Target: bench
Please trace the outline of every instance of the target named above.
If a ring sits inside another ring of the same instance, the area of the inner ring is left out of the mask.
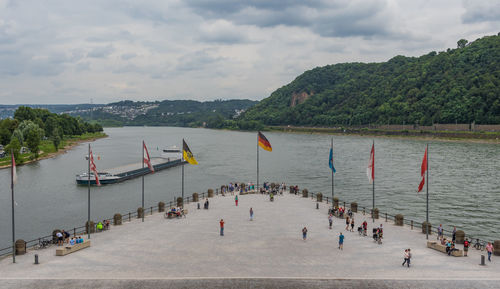
[[[446,250],[446,246],[439,243],[435,241],[427,241],[427,247],[444,253],[447,254]],[[457,257],[462,257],[463,255],[463,250],[457,249],[453,251],[451,255]]]
[[[76,244],[72,246],[66,246],[61,248],[57,248],[56,251],[56,256],[63,256],[77,251],[82,249],[90,247],[91,243],[91,241],[89,240],[84,240],[84,242],[82,243]]]

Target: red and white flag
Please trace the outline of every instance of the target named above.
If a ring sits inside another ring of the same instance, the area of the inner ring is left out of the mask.
[[[143,163],[147,164],[147,165],[152,173],[154,173],[154,169],[151,163],[151,162],[147,148],[144,141],[143,142]]]
[[[374,148],[374,144],[373,143],[370,155],[370,157],[367,169],[367,175],[370,183],[372,183],[374,180],[374,175],[375,165],[374,167],[375,158],[374,154],[375,154]]]
[[[11,170],[12,182],[12,186],[17,183],[17,178],[16,165],[14,155],[12,150],[11,153],[11,165],[12,163]]]
[[[91,149],[90,152],[90,169],[93,173],[95,177],[97,187],[101,185],[99,180],[97,168],[96,170],[96,164],[95,166],[93,155]]]
[[[421,192],[425,183],[425,174],[428,168],[427,159],[427,148],[426,148],[424,157],[422,162],[421,169],[421,178],[422,178],[418,188],[418,192]]]

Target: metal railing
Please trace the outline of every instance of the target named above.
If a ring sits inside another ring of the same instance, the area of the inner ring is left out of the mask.
[[[42,241],[53,241],[55,237],[51,234],[30,240],[26,242],[26,248],[32,248],[36,246]],[[87,234],[86,225],[72,228],[64,231],[73,232],[73,236]],[[134,218],[138,218],[138,213],[136,209],[135,211],[130,211],[122,215],[122,222],[126,221],[130,222]],[[411,226],[412,230],[416,226],[422,228],[423,223],[410,219],[404,218],[403,224]],[[379,211],[379,220],[382,216],[385,218],[385,222],[391,221],[395,221],[396,216],[388,213],[387,211],[383,213]],[[159,205],[154,205],[156,206],[145,207],[143,212],[145,217],[149,209],[149,214],[152,215],[155,211],[159,213]],[[371,216],[373,211],[365,206],[361,206],[356,202],[358,205],[358,213],[360,213],[360,208],[362,208],[362,214]],[[12,254],[12,246],[0,249],[0,257]],[[171,208],[177,206],[177,197],[174,197],[174,201],[165,202],[165,207]],[[345,209],[347,205],[351,205],[354,202],[349,202],[337,198],[339,207],[341,204]],[[485,244],[487,241],[477,238],[475,238],[471,235],[466,234],[466,236],[470,242],[477,239]],[[202,200],[208,197],[208,192],[203,192],[198,194],[198,200]],[[331,197],[323,195],[323,200],[328,204],[334,203]],[[316,201],[317,193],[311,192],[307,192],[311,199]],[[188,196],[183,199],[183,202],[189,204],[192,200],[192,196]],[[102,220],[104,221],[108,221],[114,226],[114,217]],[[447,233],[451,236],[452,232],[451,230],[443,229],[443,233]],[[296,193],[297,196],[302,197],[302,191],[298,190]],[[214,195],[219,196],[219,189],[215,189]],[[94,227],[94,232],[98,232],[96,228]],[[94,221],[94,226],[97,225]],[[428,233],[431,234],[432,230]]]
[[[33,239],[26,242],[26,248],[34,248],[43,241],[49,241],[49,244],[53,244],[55,238],[52,234]],[[87,234],[86,225],[82,226],[68,229],[64,229],[66,232],[70,232],[74,236]],[[133,211],[129,211],[120,215],[122,215],[122,222],[126,221],[130,222],[134,218],[138,218],[138,214],[137,210]],[[147,207],[144,208],[144,216],[149,215],[153,215],[154,212],[159,212],[159,205]],[[0,257],[12,254],[12,246],[8,247],[2,248],[0,250]],[[174,201],[165,202],[165,207],[171,208],[177,206],[177,197],[174,197]],[[192,196],[188,196],[183,199],[185,204],[189,204],[192,200]],[[203,192],[199,194],[199,198],[203,199],[207,196],[208,198],[208,193]],[[111,225],[114,225],[114,217],[103,220],[104,222],[109,221]],[[98,232],[96,228],[97,222],[91,220],[91,222],[94,222],[94,232]],[[218,190],[216,190],[216,195],[218,195]],[[93,230],[89,230],[92,232]]]

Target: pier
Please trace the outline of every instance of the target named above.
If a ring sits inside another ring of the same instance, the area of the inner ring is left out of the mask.
[[[14,265],[8,257],[0,261],[0,288],[72,288],[84,287],[103,288],[163,288],[168,286],[190,288],[225,288],[229,287],[248,288],[262,287],[271,288],[329,288],[336,286],[347,288],[393,287],[414,288],[496,288],[500,279],[500,258],[493,256],[493,262],[486,261],[486,266],[480,266],[480,255],[487,252],[469,248],[469,257],[452,257],[435,250],[427,248],[425,236],[421,229],[395,225],[394,221],[382,217],[373,223],[369,214],[354,213],[355,227],[353,232],[345,231],[345,219],[334,218],[332,230],[328,228],[328,208],[332,205],[323,201],[316,206],[316,200],[285,192],[270,203],[268,195],[256,194],[239,195],[239,202],[237,207],[231,194],[217,195],[209,199],[209,210],[202,209],[204,200],[200,198],[201,209],[197,209],[197,201],[185,205],[189,212],[186,218],[165,219],[162,213],[147,214],[143,224],[138,218],[124,219],[122,225],[112,226],[110,230],[91,234],[92,246],[66,256],[55,256],[56,246],[40,250],[28,250],[27,254],[18,256]],[[383,244],[376,244],[370,234],[373,227],[382,224],[384,229]],[[413,257],[409,268],[401,266],[405,248],[411,248]],[[356,230],[365,219],[368,223],[368,237],[360,236]],[[338,250],[338,236],[341,231],[345,235],[344,250]],[[219,236],[219,219],[225,220],[225,236]],[[304,226],[308,228],[307,241],[302,240],[301,231]],[[255,212],[253,222],[249,217],[250,206]],[[34,265],[34,254],[38,254],[40,265]],[[435,240],[437,235],[431,234],[428,240]]]

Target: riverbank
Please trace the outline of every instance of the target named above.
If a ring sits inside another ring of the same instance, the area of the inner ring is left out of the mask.
[[[235,206],[234,197],[229,195],[210,198],[209,210],[197,210],[197,203],[187,204],[188,213],[186,218],[176,219],[165,219],[162,213],[147,214],[144,223],[139,219],[125,220],[122,226],[112,226],[110,230],[91,235],[91,247],[62,257],[55,256],[55,246],[17,256],[15,265],[10,258],[1,259],[0,266],[2,284],[9,284],[9,288],[20,288],[28,284],[49,284],[61,286],[80,286],[83,281],[72,283],[68,280],[93,280],[95,287],[122,287],[130,282],[143,285],[140,280],[162,280],[148,286],[167,284],[173,280],[192,282],[196,280],[248,280],[243,287],[268,280],[269,284],[275,284],[279,280],[284,280],[293,288],[293,283],[308,280],[314,284],[324,279],[321,288],[342,280],[355,283],[362,287],[366,284],[383,284],[387,287],[436,288],[469,288],[497,284],[500,265],[496,256],[484,266],[479,266],[481,251],[469,250],[469,257],[450,257],[443,253],[427,248],[425,236],[420,229],[397,226],[393,222],[380,219],[372,223],[369,215],[354,213],[356,228],[366,219],[369,232],[381,223],[384,228],[383,244],[376,244],[370,236],[364,237],[356,232],[346,232],[344,219],[334,218],[332,230],[328,229],[327,213],[329,205],[325,202],[319,203],[319,210],[311,199],[286,193],[282,196],[276,196],[274,202],[269,202],[269,196],[260,194],[240,195],[238,206]],[[411,267],[401,267],[403,253],[405,248],[411,248],[413,255]],[[338,249],[338,236],[341,231],[346,236],[343,250]],[[224,236],[219,235],[219,219],[225,220]],[[308,229],[307,241],[303,241],[301,231],[304,226]],[[34,253],[39,255],[39,265],[33,265]],[[249,218],[249,208],[255,212],[253,222]]]
[[[426,140],[430,139],[434,140],[455,141],[477,143],[495,143],[500,144],[500,132],[481,132],[459,131],[449,131],[407,130],[389,130],[379,129],[357,128],[349,128],[335,127],[331,128],[317,127],[306,127],[284,126],[268,126],[267,129],[271,131],[275,131],[297,133],[312,133],[325,134],[348,135],[370,136],[377,137],[387,137],[402,138],[421,139]]]
[[[45,141],[41,146],[46,150],[41,150],[37,159],[30,159],[28,154],[23,155],[23,160],[21,164],[16,159],[16,165],[19,166],[27,164],[32,163],[45,159],[52,158],[59,155],[67,152],[76,146],[82,143],[88,142],[92,142],[98,139],[107,137],[106,133],[100,132],[98,133],[87,134],[80,136],[73,136],[69,138],[65,139],[61,142],[61,146],[56,152],[54,145],[49,141]],[[0,169],[8,168],[12,166],[11,165],[10,154],[4,158],[0,159]]]

